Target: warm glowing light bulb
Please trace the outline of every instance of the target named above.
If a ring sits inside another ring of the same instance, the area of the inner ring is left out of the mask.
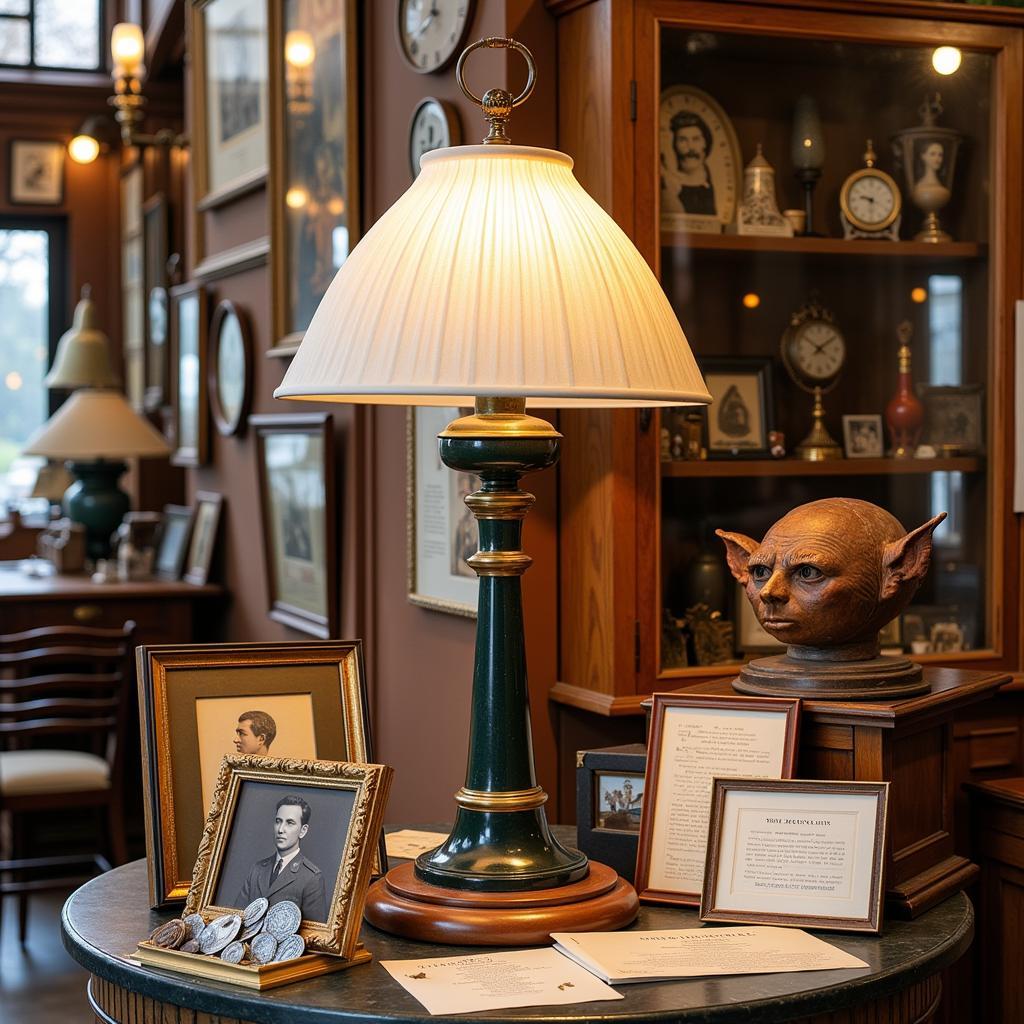
[[[927,292],[925,288],[919,286],[912,289],[910,296],[913,302],[920,304],[925,302],[927,299]]]
[[[5,384],[8,389],[12,391],[16,391],[20,390],[23,384],[23,380],[20,374],[16,371],[9,371],[5,378]]]
[[[933,51],[932,58],[932,64],[935,71],[943,75],[953,75],[959,68],[962,61],[962,54],[958,48],[951,46],[940,46]]]
[[[308,203],[308,195],[305,189],[298,187],[293,187],[287,190],[285,197],[285,201],[287,206],[292,209],[301,209]]]
[[[806,137],[802,141],[803,146],[808,149],[813,146],[813,139]]]
[[[750,309],[754,309],[758,307],[761,301],[760,296],[756,293],[751,292],[746,294],[742,297],[742,303],[745,308]]]
[[[140,25],[128,22],[122,22],[114,25],[111,36],[111,54],[115,75],[132,76],[140,71],[145,50],[144,38]]]
[[[99,154],[100,148],[98,141],[89,135],[80,134],[71,139],[68,145],[68,152],[72,160],[80,164],[88,164],[94,161]]]
[[[287,32],[285,40],[285,57],[288,64],[296,68],[307,68],[312,64],[315,58],[315,46],[311,34],[305,30],[295,29]]]

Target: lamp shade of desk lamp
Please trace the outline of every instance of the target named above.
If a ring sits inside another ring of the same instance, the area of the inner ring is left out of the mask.
[[[353,250],[328,289],[275,396],[281,398],[388,404],[475,405],[474,414],[453,421],[439,436],[441,459],[452,469],[479,475],[483,486],[465,499],[479,523],[480,550],[467,560],[480,578],[469,758],[453,830],[440,847],[391,872],[371,889],[366,916],[376,926],[411,937],[451,943],[520,945],[546,943],[550,931],[619,927],[633,920],[637,895],[616,873],[555,842],[543,811],[546,795],[536,781],[530,732],[520,579],[532,560],[521,550],[522,522],[535,498],[518,487],[521,475],[556,463],[561,434],[525,408],[708,404],[708,394],[683,332],[656,278],[625,234],[574,179],[571,158],[555,151],[509,145],[505,129],[512,108],[525,100],[534,85],[534,65],[526,48],[511,40],[487,39],[471,45],[460,58],[456,74],[465,93],[483,108],[491,128],[484,145],[442,149],[422,156],[420,176]],[[466,56],[479,46],[508,46],[525,56],[531,74],[520,97],[498,89],[476,98],[462,80]]]
[[[127,468],[123,458],[166,456],[171,450],[164,437],[134,411],[120,392],[108,389],[79,389],[29,439],[22,453],[67,460],[69,470],[77,478],[63,495],[63,506],[66,516],[86,527],[88,554],[94,558],[105,557],[110,551],[110,537],[130,507],[128,495],[117,486],[118,479]]]

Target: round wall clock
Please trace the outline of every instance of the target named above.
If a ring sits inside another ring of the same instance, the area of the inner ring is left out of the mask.
[[[901,194],[898,186],[892,177],[875,166],[876,156],[869,138],[864,156],[865,165],[848,176],[841,187],[840,194],[841,217],[843,224],[845,238],[875,238],[886,237],[897,241],[901,212]]]
[[[452,60],[462,44],[472,19],[476,0],[397,0],[397,24],[399,48],[409,65],[419,73],[430,73],[442,69]]]
[[[250,398],[252,377],[251,336],[248,317],[232,302],[226,300],[218,303],[213,316],[210,335],[211,343],[209,370],[209,391],[213,416],[218,430],[224,437],[239,433],[243,425]]]
[[[410,167],[413,178],[419,175],[420,159],[425,153],[441,148],[457,145],[461,142],[461,128],[456,109],[446,102],[429,97],[421,101],[414,111],[409,130],[409,149]]]

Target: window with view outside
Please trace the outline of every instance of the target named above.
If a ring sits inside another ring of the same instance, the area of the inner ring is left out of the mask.
[[[48,418],[48,394],[44,379],[48,366],[49,334],[49,236],[45,230],[0,230],[0,503],[26,496],[31,489],[41,460],[20,457],[19,453],[32,432]]]
[[[63,70],[99,70],[102,61],[101,38],[102,0],[0,0],[0,65]]]

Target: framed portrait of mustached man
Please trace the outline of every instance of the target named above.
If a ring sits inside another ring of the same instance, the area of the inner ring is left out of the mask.
[[[139,646],[136,650],[142,739],[147,855],[151,902],[154,907],[181,902],[188,893],[194,861],[224,755],[372,762],[372,747],[360,641],[329,640],[301,642]],[[387,860],[381,836],[373,872],[380,873]]]

